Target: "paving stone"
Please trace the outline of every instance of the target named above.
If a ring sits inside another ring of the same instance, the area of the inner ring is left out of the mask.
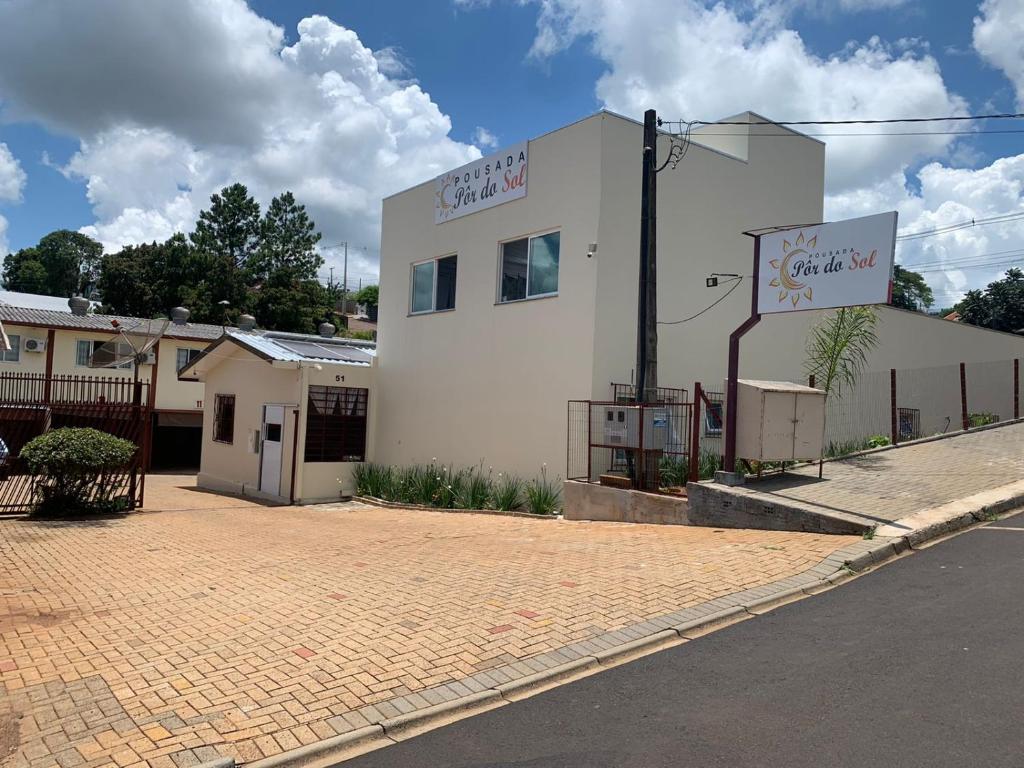
[[[192,490],[194,479],[158,474],[147,478],[147,503],[157,514],[132,515],[104,526],[0,520],[0,582],[5,585],[4,633],[0,635],[0,701],[6,684],[17,684],[7,697],[23,716],[21,752],[34,767],[93,768],[75,747],[91,737],[106,750],[105,765],[137,758],[155,768],[178,768],[217,752],[248,761],[280,754],[288,744],[333,737],[401,713],[472,695],[683,623],[678,617],[722,610],[721,599],[736,592],[801,574],[856,538],[798,533],[562,523],[483,515],[451,515],[339,503],[332,508],[277,508]]]

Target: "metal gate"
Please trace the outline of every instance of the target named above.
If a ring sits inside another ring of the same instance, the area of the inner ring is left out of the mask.
[[[107,485],[118,489],[114,496],[125,499],[130,510],[142,505],[144,490],[144,459],[147,454],[151,431],[149,384],[120,378],[83,376],[46,376],[42,374],[0,373],[0,513],[26,513],[32,509],[34,479],[20,456],[21,450],[31,439],[52,429],[63,427],[91,427],[133,442],[138,447],[131,465],[105,479]]]

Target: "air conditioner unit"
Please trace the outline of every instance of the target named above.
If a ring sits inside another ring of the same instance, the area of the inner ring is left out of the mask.
[[[47,339],[31,338],[26,338],[23,343],[23,347],[26,352],[41,352],[45,351],[47,344]]]

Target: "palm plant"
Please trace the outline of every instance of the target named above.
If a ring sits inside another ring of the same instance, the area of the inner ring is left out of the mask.
[[[867,362],[868,354],[877,346],[878,338],[876,333],[877,315],[871,307],[866,306],[842,307],[827,315],[810,330],[806,345],[805,372],[815,378],[816,385],[825,392],[826,404],[833,391],[840,396],[844,387],[853,388]],[[822,463],[819,459],[819,478],[822,473]]]

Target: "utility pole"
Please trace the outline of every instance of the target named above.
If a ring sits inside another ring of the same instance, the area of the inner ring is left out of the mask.
[[[347,240],[344,244],[344,256],[343,279],[343,301],[347,303],[347,272],[348,250],[348,243]]]
[[[328,284],[330,288],[333,288],[333,274],[334,268],[335,267],[331,266],[329,267],[330,275],[329,280],[329,284]]]
[[[644,118],[640,245],[636,379],[636,403],[647,402],[647,392],[657,389],[657,294],[656,271],[656,236],[657,122],[656,110],[646,110]]]

